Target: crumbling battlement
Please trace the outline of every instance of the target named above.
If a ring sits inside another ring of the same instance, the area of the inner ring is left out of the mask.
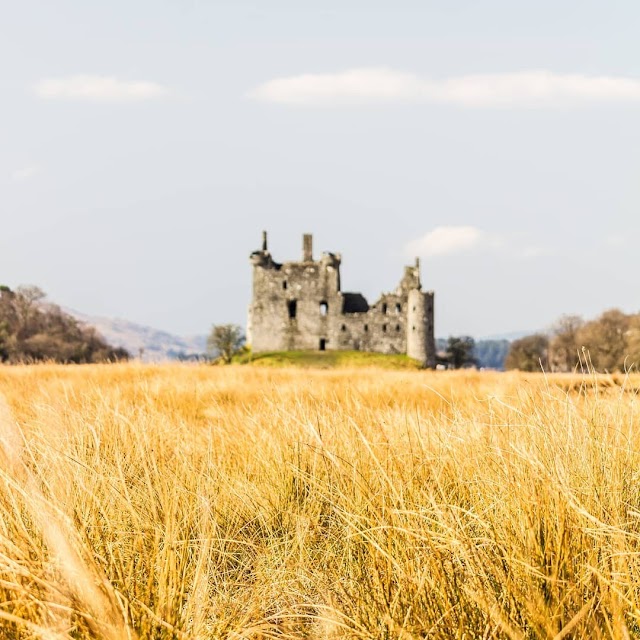
[[[319,260],[313,260],[312,237],[309,233],[303,236],[303,254],[301,262],[286,262],[281,264],[274,261],[267,248],[267,233],[263,232],[262,249],[251,253],[253,269],[253,293],[249,311],[247,339],[254,352],[289,350],[357,350],[385,353],[405,353],[428,367],[435,366],[434,315],[434,293],[421,291],[419,259],[414,266],[406,266],[404,274],[395,292],[382,294],[373,306],[359,293],[342,292],[340,285],[341,254],[324,252]]]

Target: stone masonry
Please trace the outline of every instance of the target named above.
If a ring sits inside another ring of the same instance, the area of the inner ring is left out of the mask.
[[[262,249],[251,253],[253,269],[253,295],[248,317],[247,340],[254,352],[294,350],[357,350],[390,354],[403,353],[417,360],[425,367],[435,367],[434,314],[434,295],[432,291],[423,292],[421,288],[419,260],[412,266],[405,267],[404,274],[396,290],[391,293],[384,293],[371,307],[361,293],[342,292],[340,284],[341,255],[325,251],[318,261],[313,259],[312,236],[308,234],[303,235],[303,253],[301,261],[280,263],[274,261],[267,247],[267,233],[263,232]]]

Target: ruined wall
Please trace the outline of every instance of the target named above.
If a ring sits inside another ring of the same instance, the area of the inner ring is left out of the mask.
[[[397,296],[389,295],[383,297],[366,312],[346,313],[340,317],[332,335],[338,348],[386,353],[406,353],[406,304]]]
[[[358,350],[385,353],[406,353],[427,365],[435,364],[435,345],[433,337],[433,294],[421,292],[419,265],[407,267],[395,292],[384,294],[370,307],[362,295],[340,292],[340,255],[326,253],[317,261],[313,260],[311,235],[304,235],[302,262],[275,263],[268,251],[265,233],[261,251],[254,252],[251,257],[253,265],[253,296],[249,311],[248,338],[254,352],[286,350]]]

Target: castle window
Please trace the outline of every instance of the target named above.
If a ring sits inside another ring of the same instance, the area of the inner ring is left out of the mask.
[[[382,326],[382,331],[385,332],[387,331],[387,326],[388,325],[384,324]]]
[[[414,326],[412,326],[412,331],[414,331],[415,333],[416,327]]]
[[[286,290],[288,285],[287,286],[287,282],[285,279],[282,284],[283,291],[284,290]]]
[[[387,304],[385,303],[383,303],[381,308],[382,314],[386,314],[387,312]]]
[[[287,302],[288,314],[288,315],[290,319],[294,319],[296,318],[297,308],[297,301],[295,300],[290,300]]]
[[[400,314],[402,309],[400,302],[395,305],[395,308],[396,314]]]
[[[346,331],[346,325],[343,324],[341,327],[341,331],[344,332]]]
[[[364,327],[364,331],[367,332],[368,332],[368,324],[365,324]]]
[[[397,333],[398,332],[400,331],[400,325],[396,325],[395,329]]]
[[[328,312],[328,304],[326,301],[322,301],[321,303],[320,301],[320,315],[322,316],[326,316]]]

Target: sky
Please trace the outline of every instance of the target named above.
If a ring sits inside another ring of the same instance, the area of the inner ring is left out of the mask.
[[[118,317],[184,335],[207,333],[213,323],[245,323],[251,292],[250,251],[260,248],[261,230],[267,230],[274,260],[299,259],[303,233],[314,234],[314,252],[341,252],[343,291],[362,291],[372,303],[381,292],[394,290],[405,266],[421,256],[423,288],[436,291],[436,335],[486,335],[546,328],[564,312],[593,317],[611,307],[640,312],[636,251],[640,230],[640,4],[632,1],[394,0],[295,0],[111,0],[107,2],[3,0],[0,35],[0,282],[9,285],[38,284],[54,302],[91,315]]]

